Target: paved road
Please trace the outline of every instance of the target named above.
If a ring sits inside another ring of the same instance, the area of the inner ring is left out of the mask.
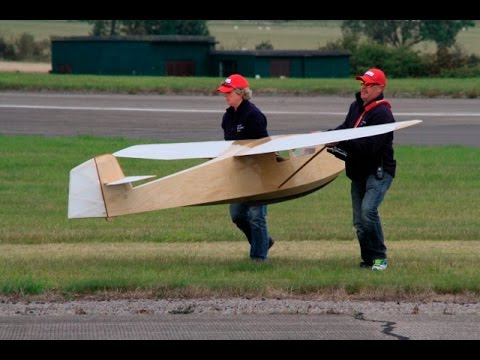
[[[479,316],[418,316],[410,315],[401,317],[393,315],[386,318],[367,319],[346,315],[328,315],[250,314],[246,315],[173,315],[101,316],[44,316],[0,317],[0,340],[84,340],[91,339],[100,340],[104,339],[117,340],[129,339],[152,340],[318,340],[446,340],[459,339],[480,340]]]
[[[393,339],[480,339],[480,314],[458,315],[405,315],[391,313],[378,317],[365,317],[341,314],[300,315],[276,314],[224,315],[152,315],[144,314],[121,316],[60,315],[56,316],[0,316],[0,339]],[[39,134],[49,136],[71,136],[87,134],[105,136],[118,136],[156,141],[201,141],[221,139],[222,135],[219,126],[225,103],[221,96],[165,96],[26,93],[0,93],[0,134]],[[424,124],[395,132],[395,142],[402,144],[458,144],[480,146],[480,107],[477,99],[391,99],[396,120],[423,119]],[[281,97],[254,97],[253,101],[268,114],[270,134],[301,133],[329,129],[342,121],[352,98],[332,97]]]
[[[221,140],[220,121],[225,105],[222,96],[188,96],[120,95],[19,93],[0,93],[0,134],[38,134],[55,136],[60,135],[85,135],[118,136],[141,139],[150,139],[154,142],[165,141],[192,141]],[[397,120],[421,119],[425,122],[421,125],[395,132],[395,142],[401,144],[458,144],[480,146],[480,105],[477,99],[394,99],[391,102]],[[274,135],[279,134],[301,133],[328,129],[340,123],[345,117],[351,98],[337,97],[302,97],[281,96],[277,97],[254,97],[253,101],[267,114],[270,133]]]

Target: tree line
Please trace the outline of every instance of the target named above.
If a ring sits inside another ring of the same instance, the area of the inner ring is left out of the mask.
[[[480,76],[480,57],[470,54],[466,54],[455,44],[459,32],[475,26],[475,21],[471,20],[344,20],[341,25],[342,37],[326,45],[324,49],[341,49],[351,51],[351,74],[361,73],[366,68],[375,66],[384,69],[390,76],[401,77],[448,76]],[[90,34],[96,36],[131,36],[154,35],[179,35],[210,36],[207,20],[86,20],[92,27]],[[46,42],[35,42],[32,34],[25,33],[11,43],[0,36],[0,59],[13,60],[30,60],[41,61],[50,60],[50,44]],[[436,54],[422,54],[418,51],[413,50],[414,45],[430,40],[436,44]],[[256,45],[256,49],[274,49],[269,40]]]
[[[438,47],[450,47],[455,45],[457,36],[459,32],[475,25],[474,20],[344,20],[341,26],[344,36],[364,36],[377,44],[389,46],[410,48],[421,42],[432,41],[436,43]],[[91,35],[102,36],[127,35],[191,35],[210,36],[207,20],[87,20],[93,26]]]
[[[342,38],[336,41],[328,43],[325,48],[330,49],[345,49],[351,51],[350,70],[353,75],[363,72],[366,68],[375,67],[382,68],[389,76],[398,77],[473,77],[480,76],[480,58],[473,54],[466,54],[456,43],[456,39],[459,32],[475,26],[475,22],[471,20],[348,20],[341,22]],[[426,54],[413,50],[414,45],[430,40],[436,44],[436,52],[432,54]]]
[[[92,35],[97,36],[135,35],[187,35],[208,36],[210,35],[207,22],[206,20],[89,20],[88,22],[93,25],[92,31]]]

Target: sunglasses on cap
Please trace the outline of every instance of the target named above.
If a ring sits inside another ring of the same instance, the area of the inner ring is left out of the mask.
[[[233,86],[229,83],[225,82],[223,82],[219,85],[222,86],[227,87],[232,89],[233,90],[238,90],[239,88]]]

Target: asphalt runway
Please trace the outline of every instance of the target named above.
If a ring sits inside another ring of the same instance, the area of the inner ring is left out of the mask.
[[[149,316],[145,314],[122,316],[90,316],[86,315],[32,316],[27,314],[0,317],[0,339],[258,339],[375,339],[388,340],[431,339],[480,339],[480,314],[476,313],[467,316],[451,314],[435,315],[401,315],[394,313],[377,318],[361,318],[352,314],[288,315],[283,314],[229,315],[203,315]],[[180,142],[220,140],[224,137],[219,124],[226,105],[222,96],[166,96],[5,92],[0,94],[0,133],[6,135],[74,136],[81,135],[107,136],[149,140],[153,142],[176,141]],[[422,124],[395,132],[395,144],[429,145],[454,144],[480,146],[480,104],[478,99],[410,99],[392,98],[391,102],[396,120],[423,119]],[[354,94],[350,97],[323,96],[313,97],[278,96],[255,97],[251,100],[267,114],[270,135],[300,133],[327,130],[342,122]]]
[[[147,139],[153,142],[174,141],[178,142],[222,140],[223,134],[219,124],[226,105],[222,95],[205,96],[116,95],[9,92],[0,94],[0,133],[16,135],[22,134],[29,135],[62,136],[90,135],[122,137],[137,139]],[[423,119],[422,124],[395,132],[395,143],[401,144],[428,145],[454,144],[476,146],[480,146],[480,104],[478,99],[406,99],[394,98],[390,100],[396,120]],[[268,127],[271,135],[300,133],[328,130],[342,122],[353,98],[328,96],[308,97],[283,96],[255,97],[251,100],[264,111],[268,119]]]

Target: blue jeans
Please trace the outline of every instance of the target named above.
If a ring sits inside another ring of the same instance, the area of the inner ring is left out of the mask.
[[[251,205],[244,203],[232,203],[230,206],[230,215],[232,220],[236,225],[245,235],[250,244],[250,258],[255,259],[266,260],[268,251],[269,241],[269,237],[267,229],[266,217],[267,213],[267,205]]]
[[[383,179],[379,180],[373,175],[368,176],[368,178],[360,181],[356,180],[352,180],[351,185],[351,193],[353,213],[353,224],[355,228],[360,247],[362,260],[368,264],[372,264],[375,259],[387,259],[387,249],[384,243],[384,237],[381,222],[378,211],[378,208],[383,200],[385,195],[393,180],[392,176],[385,171]]]

